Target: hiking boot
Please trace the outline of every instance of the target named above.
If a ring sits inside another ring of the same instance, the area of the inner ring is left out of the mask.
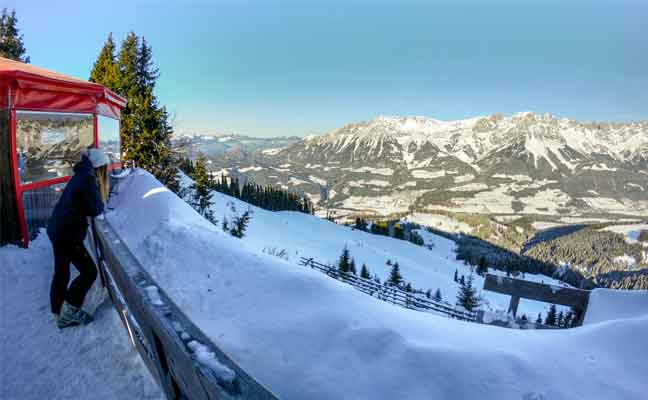
[[[57,325],[59,329],[77,325],[85,325],[93,321],[93,319],[91,315],[79,308],[73,306],[66,302],[64,302],[57,320]]]

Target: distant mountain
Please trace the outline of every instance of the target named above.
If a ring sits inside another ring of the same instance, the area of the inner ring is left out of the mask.
[[[200,152],[209,158],[220,158],[229,162],[253,162],[255,154],[260,151],[271,149],[282,148],[295,143],[302,139],[295,137],[286,137],[258,138],[240,135],[219,135],[215,136],[205,135],[180,135],[172,140],[173,146],[178,150],[182,151],[188,157],[195,158]]]
[[[273,146],[234,161],[230,158],[215,161],[219,167],[229,168],[235,166],[260,183],[271,183],[303,191],[342,213],[372,213],[385,214],[405,212],[411,209],[496,214],[603,214],[648,215],[648,121],[625,123],[584,123],[571,119],[525,112],[508,117],[497,115],[454,121],[444,121],[421,117],[379,117],[373,120],[350,124],[320,136],[311,136],[298,141],[284,140],[285,146],[279,150]]]

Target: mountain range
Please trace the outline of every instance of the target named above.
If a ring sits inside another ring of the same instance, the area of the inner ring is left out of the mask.
[[[318,136],[308,136],[300,140],[294,138],[266,139],[265,146],[246,149],[239,147],[235,157],[214,157],[212,168],[233,174],[244,174],[261,184],[274,184],[307,193],[321,204],[342,214],[374,214],[385,215],[413,211],[439,211],[489,214],[578,215],[648,215],[648,121],[621,123],[588,123],[546,114],[523,112],[511,116],[495,115],[450,121],[421,117],[379,117],[368,121],[352,123]]]

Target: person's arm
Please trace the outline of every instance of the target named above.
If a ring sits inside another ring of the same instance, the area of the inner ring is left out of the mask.
[[[86,182],[84,189],[84,197],[86,205],[87,214],[91,217],[95,217],[102,213],[104,209],[104,203],[101,197],[98,185],[95,176],[89,175]]]

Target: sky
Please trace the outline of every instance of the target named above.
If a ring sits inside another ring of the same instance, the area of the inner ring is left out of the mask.
[[[417,115],[448,120],[498,113],[509,114],[522,111],[554,114],[586,121],[648,120],[648,0],[441,1],[320,1],[192,1],[114,0],[110,2],[3,0],[3,6],[16,9],[28,53],[33,64],[87,79],[93,63],[110,31],[119,43],[130,30],[148,39],[161,74],[156,94],[172,113],[174,127],[178,133],[224,134],[238,133],[261,137],[323,133],[351,122],[371,119],[379,115]]]

